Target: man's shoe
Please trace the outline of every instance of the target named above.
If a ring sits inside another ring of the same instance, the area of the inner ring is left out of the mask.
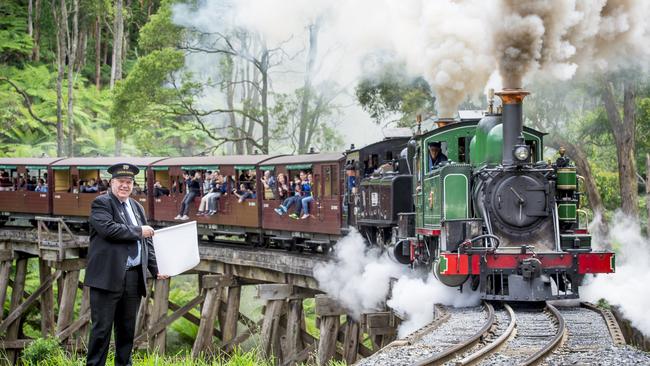
[[[279,207],[277,208],[274,209],[274,210],[277,214],[281,216],[284,215],[284,211]]]
[[[310,214],[305,214],[301,216],[301,219],[306,219],[310,217]]]
[[[295,219],[299,219],[299,216],[295,213],[293,213],[289,215],[290,218]]]
[[[178,216],[174,217],[174,220],[181,220],[181,215],[176,215]]]
[[[180,219],[181,220],[187,220],[191,219],[186,215],[183,215]]]

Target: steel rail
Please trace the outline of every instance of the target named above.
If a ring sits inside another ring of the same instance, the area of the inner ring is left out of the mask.
[[[606,324],[613,342],[617,346],[622,346],[626,345],[626,341],[623,334],[621,329],[616,319],[611,310],[604,309],[597,306],[591,303],[587,302],[581,302],[580,305],[582,307],[591,310],[600,314],[604,320]]]
[[[564,318],[557,309],[552,305],[546,302],[546,308],[557,320],[557,330],[555,336],[543,347],[525,360],[520,364],[523,366],[527,366],[536,364],[540,362],[561,344],[563,339],[566,332],[566,328]]]
[[[510,320],[509,324],[507,328],[500,336],[490,343],[475,352],[456,362],[455,365],[469,365],[475,363],[498,348],[500,346],[513,335],[516,325],[516,316],[513,310],[509,305],[504,303],[504,307],[509,314]]]
[[[487,302],[483,302],[488,313],[487,320],[484,324],[481,329],[468,339],[433,356],[416,362],[414,365],[419,366],[425,366],[440,365],[454,358],[460,353],[464,352],[482,339],[492,328],[495,322],[495,315],[493,306]]]

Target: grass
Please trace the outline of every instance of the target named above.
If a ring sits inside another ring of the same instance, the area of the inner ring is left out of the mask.
[[[256,348],[246,351],[237,348],[231,355],[221,354],[213,357],[199,358],[192,358],[187,351],[173,355],[159,356],[161,355],[136,352],[133,356],[133,366],[270,366],[274,365],[273,360],[264,359]],[[65,352],[54,338],[39,338],[30,344],[22,353],[19,365],[28,366],[85,366],[85,355],[72,354]],[[114,354],[110,352],[106,364],[111,366],[114,362]],[[344,366],[345,362],[337,361],[331,361],[328,366]],[[10,363],[4,355],[0,355],[0,362],[4,364]]]

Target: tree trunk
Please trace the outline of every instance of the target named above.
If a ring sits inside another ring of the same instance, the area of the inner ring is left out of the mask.
[[[77,50],[79,39],[78,14],[79,12],[79,0],[73,0],[72,30],[70,33],[68,26],[68,14],[65,0],[61,0],[61,15],[63,27],[66,31],[67,37],[67,45],[66,52],[68,61],[67,66],[68,72],[67,99],[67,123],[68,127],[67,146],[68,156],[74,156],[74,135],[75,131],[74,114],[74,95],[73,91]]]
[[[307,59],[305,74],[300,112],[299,129],[298,152],[299,154],[303,154],[307,152],[309,148],[307,140],[308,129],[310,124],[309,109],[310,102],[312,91],[312,87],[311,80],[317,53],[318,39],[318,24],[311,24],[309,27],[309,49]]]
[[[612,82],[606,80],[602,93],[602,98],[614,136],[617,148],[618,169],[621,199],[623,212],[634,219],[638,220],[639,209],[638,208],[638,194],[635,155],[635,88],[634,81],[627,79],[623,83],[623,118],[622,118],[615,100]]]
[[[60,157],[64,156],[64,144],[63,127],[62,104],[63,102],[62,83],[64,75],[64,68],[65,60],[64,53],[66,48],[64,31],[62,27],[61,17],[57,10],[57,0],[52,0],[52,7],[53,15],[57,32],[56,33],[56,50],[57,72],[56,92],[57,96],[56,115],[57,113],[57,156]]]
[[[28,3],[28,26],[27,24],[28,35],[31,37],[33,37],[33,0],[29,0]]]
[[[101,37],[102,25],[101,12],[98,12],[95,27],[95,83],[97,90],[101,90],[101,66],[102,62],[101,53]]]
[[[31,34],[33,39],[32,60],[38,62],[40,59],[40,22],[41,4],[41,0],[35,0],[34,4],[33,15],[33,23],[31,26],[33,29]],[[30,5],[32,1],[30,0]]]
[[[112,66],[110,84],[110,88],[113,89],[116,81],[122,79],[122,58],[123,36],[124,27],[123,14],[123,0],[116,0],[115,11],[115,17],[113,30],[114,36],[113,43]]]
[[[233,142],[232,147],[235,154],[239,155],[243,154],[243,141],[239,140],[241,135],[237,125],[236,116],[234,111],[235,85],[238,73],[238,66],[233,59],[232,69],[228,76],[226,88],[227,105],[230,112],[228,114],[229,123],[232,136],[236,141]]]
[[[269,154],[269,122],[268,97],[269,79],[268,81],[269,58],[269,50],[264,46],[259,69],[262,80],[261,96],[260,94],[262,113],[262,154]]]
[[[112,66],[111,73],[110,88],[113,89],[117,80],[121,80],[122,76],[122,55],[124,23],[123,18],[123,0],[116,0],[115,17],[113,30],[114,36],[113,45]],[[120,156],[122,147],[122,132],[118,125],[115,128],[115,156]]]

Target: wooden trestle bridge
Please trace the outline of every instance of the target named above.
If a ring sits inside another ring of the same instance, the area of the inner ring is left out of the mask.
[[[389,310],[363,314],[358,321],[347,315],[345,309],[319,291],[312,272],[315,265],[327,259],[324,255],[309,255],[276,250],[253,249],[243,245],[222,245],[212,242],[201,242],[200,249],[201,262],[189,274],[198,276],[199,290],[195,297],[185,304],[172,303],[169,298],[170,280],[147,280],[151,290],[141,304],[136,325],[136,347],[164,354],[166,343],[166,327],[182,317],[197,325],[198,332],[191,352],[195,358],[219,352],[228,352],[254,334],[259,334],[259,348],[266,357],[276,357],[277,364],[290,365],[310,359],[324,365],[331,359],[341,359],[350,364],[362,357],[367,357],[394,339],[399,321]],[[62,220],[44,217],[37,220],[37,228],[4,228],[0,230],[0,305],[5,303],[8,287],[12,287],[9,312],[6,317],[0,312],[0,345],[5,351],[10,361],[15,361],[21,350],[33,340],[25,337],[22,328],[24,314],[32,307],[40,308],[42,337],[54,337],[70,351],[84,352],[90,326],[89,292],[80,279],[81,272],[85,268],[88,236],[75,234]],[[262,320],[254,321],[240,311],[241,286],[257,286],[257,298],[265,301]],[[317,321],[321,336],[317,339],[306,331],[302,300],[315,296]],[[40,286],[30,294],[24,290],[29,260],[38,261]],[[200,319],[190,313],[191,309],[200,309]],[[362,345],[368,337],[372,343],[372,349]],[[75,316],[75,303],[80,303]]]

